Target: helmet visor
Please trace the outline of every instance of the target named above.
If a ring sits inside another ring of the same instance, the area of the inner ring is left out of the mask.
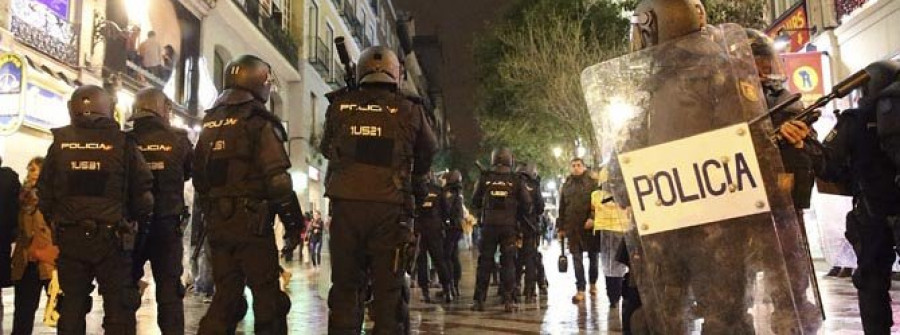
[[[759,76],[762,81],[778,81],[782,82],[786,80],[786,76],[784,66],[779,56],[777,55],[758,55],[754,57]]]

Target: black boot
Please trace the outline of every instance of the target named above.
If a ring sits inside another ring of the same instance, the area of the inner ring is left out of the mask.
[[[837,277],[841,270],[841,267],[833,266],[826,275],[826,277]]]
[[[485,311],[484,302],[479,300],[475,300],[475,301],[473,304],[470,309],[473,311]]]
[[[450,303],[454,300],[455,296],[452,292],[452,286],[450,285],[445,285],[442,292],[441,293],[443,300],[444,303]]]
[[[431,298],[428,290],[427,285],[422,288],[422,292],[423,300],[425,303],[432,303],[432,299]]]

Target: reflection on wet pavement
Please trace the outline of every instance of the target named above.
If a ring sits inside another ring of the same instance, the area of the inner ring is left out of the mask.
[[[469,250],[461,249],[464,274],[461,289],[463,297],[451,305],[423,304],[418,288],[413,290],[410,314],[414,334],[614,334],[619,334],[618,310],[613,310],[615,316],[610,319],[610,310],[601,279],[598,284],[598,295],[593,297],[589,295],[584,303],[577,305],[571,303],[571,296],[575,293],[574,276],[570,273],[561,274],[555,270],[559,247],[550,247],[541,249],[550,284],[549,294],[533,304],[521,304],[518,312],[505,314],[495,293],[496,287],[492,287],[486,312],[473,312],[469,310],[474,288],[474,254]],[[328,279],[327,269],[313,270],[307,260],[290,262],[285,266],[295,273],[289,287],[292,303],[289,319],[291,334],[327,334],[327,304],[321,296],[328,288],[318,282]],[[862,334],[855,290],[847,277],[820,279],[828,319],[822,329],[820,334]],[[139,313],[139,335],[161,334],[156,326],[156,307],[152,283],[144,295]],[[200,319],[208,306],[199,298],[190,294],[185,298],[187,334],[195,334]],[[88,316],[88,334],[102,334],[102,304],[99,297],[95,295],[94,310]],[[13,289],[3,289],[3,331],[11,332],[13,306]],[[239,327],[239,334],[253,334],[253,316],[251,311]],[[895,320],[900,321],[900,290],[891,291],[894,302]],[[56,334],[55,330],[39,324],[33,334]],[[824,264],[818,264],[821,278],[826,269]],[[328,264],[328,253],[323,256],[323,263]],[[42,307],[36,315],[44,315]],[[894,332],[900,332],[899,326],[894,328]]]

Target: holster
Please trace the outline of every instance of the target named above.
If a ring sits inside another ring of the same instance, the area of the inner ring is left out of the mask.
[[[415,202],[413,197],[409,196],[404,206],[403,212],[398,223],[400,226],[400,239],[398,245],[394,251],[394,255],[393,270],[395,274],[401,274],[404,272],[411,274],[415,273],[415,268],[418,254],[418,250],[420,238],[414,231],[415,219]]]
[[[136,240],[139,232],[137,223],[123,220],[118,223],[114,230],[116,236],[120,243],[122,250],[126,252],[131,252],[135,250],[136,244]]]
[[[190,208],[188,206],[184,206],[182,212],[179,217],[180,221],[176,228],[176,232],[178,236],[183,237],[187,226],[190,222],[191,216]]]
[[[270,214],[270,206],[268,201],[264,200],[258,200],[245,198],[241,200],[241,207],[248,215],[248,230],[252,232],[255,236],[265,236],[274,223]]]

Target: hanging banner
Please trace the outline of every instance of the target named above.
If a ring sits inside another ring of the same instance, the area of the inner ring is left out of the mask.
[[[800,1],[794,7],[787,11],[780,17],[766,30],[766,34],[775,40],[780,34],[785,34],[790,37],[790,43],[787,52],[796,52],[801,50],[810,40],[810,33],[808,23],[805,1]]]
[[[23,94],[25,71],[25,63],[21,56],[13,54],[0,54],[0,135],[9,135],[18,130],[22,123],[24,118],[23,101]]]
[[[787,78],[789,91],[803,94],[801,100],[806,104],[810,104],[821,97],[825,94],[825,77],[823,71],[823,52],[810,52],[808,53],[782,54],[782,58]]]

